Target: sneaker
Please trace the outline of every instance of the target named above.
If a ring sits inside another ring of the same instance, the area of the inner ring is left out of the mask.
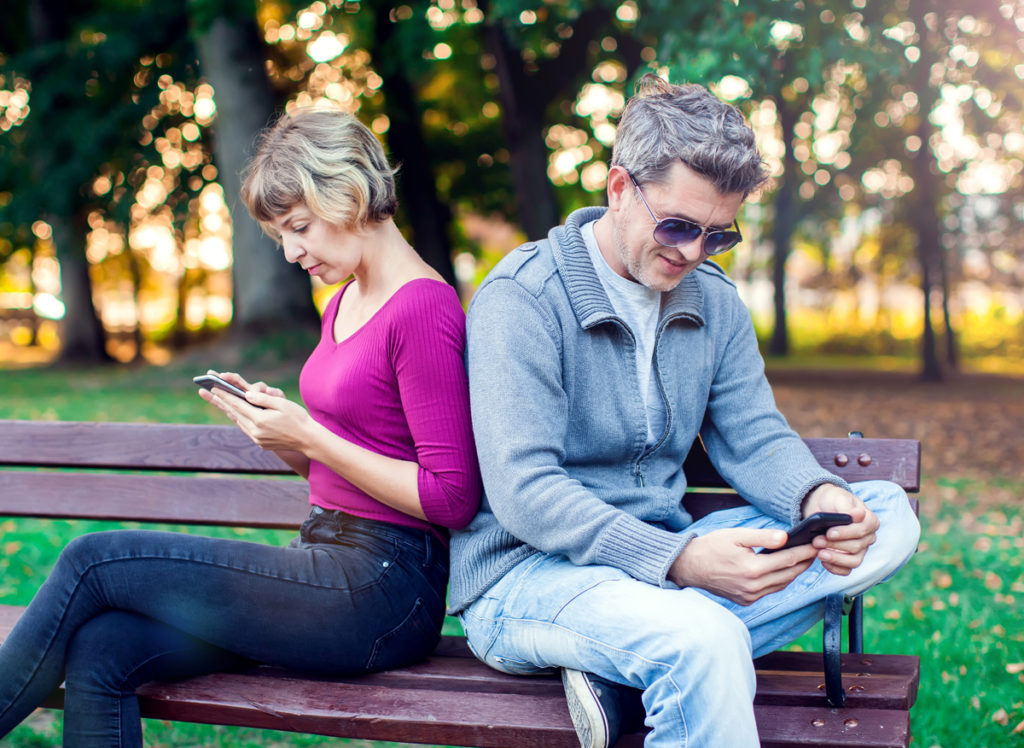
[[[596,675],[566,668],[562,668],[561,675],[570,715],[582,748],[609,748],[618,740],[621,727],[621,709],[620,686]]]

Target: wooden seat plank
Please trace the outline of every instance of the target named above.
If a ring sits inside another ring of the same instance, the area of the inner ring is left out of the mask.
[[[269,679],[258,674],[216,674],[178,683],[149,683],[138,690],[144,716],[275,729],[343,737],[488,747],[521,745],[566,746],[579,745],[562,696],[519,694],[461,693],[454,699],[452,693],[421,688],[390,688],[349,682]]]

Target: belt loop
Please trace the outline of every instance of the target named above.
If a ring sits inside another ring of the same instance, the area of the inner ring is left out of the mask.
[[[423,540],[425,545],[425,549],[423,565],[425,567],[430,567],[433,563],[433,538],[429,532],[425,532],[423,535]]]

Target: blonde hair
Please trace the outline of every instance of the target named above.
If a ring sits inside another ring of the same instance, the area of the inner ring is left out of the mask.
[[[270,222],[300,204],[305,205],[312,213],[333,225],[351,227],[387,220],[395,214],[397,207],[394,174],[382,146],[373,133],[352,115],[339,109],[301,109],[283,116],[259,136],[257,153],[244,169],[241,197],[248,210],[269,235],[279,239]]]

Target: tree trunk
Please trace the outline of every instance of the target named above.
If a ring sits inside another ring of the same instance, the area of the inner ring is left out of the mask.
[[[544,141],[544,111],[547,102],[538,98],[526,81],[522,71],[522,60],[520,54],[508,41],[501,18],[485,22],[483,33],[487,49],[495,60],[499,83],[503,128],[515,190],[516,206],[521,225],[529,240],[544,238],[550,229],[561,222],[554,190],[547,173],[548,161],[547,145]]]
[[[783,172],[775,192],[775,211],[772,229],[774,304],[774,327],[769,349],[771,355],[786,356],[790,351],[788,333],[786,292],[786,262],[790,252],[793,232],[797,221],[795,200],[796,174],[799,167],[793,152],[794,129],[797,121],[797,112],[779,95],[776,100],[781,127],[781,135],[784,148],[783,163]]]
[[[925,20],[926,13],[930,11],[929,3],[918,0],[910,3],[911,19],[921,33],[921,56],[914,66],[913,77],[913,90],[917,93],[919,101],[918,124],[915,132],[921,145],[911,160],[911,170],[914,181],[914,190],[910,198],[912,209],[910,221],[917,239],[916,252],[921,268],[923,299],[923,330],[921,346],[922,363],[921,376],[923,380],[935,382],[943,380],[943,373],[938,359],[935,336],[931,316],[931,298],[934,285],[934,270],[940,266],[939,216],[937,210],[938,176],[934,168],[934,159],[929,144],[933,129],[929,118],[938,98],[938,93],[930,84],[930,71],[936,57]]]
[[[389,150],[401,167],[396,181],[401,203],[411,228],[413,245],[419,254],[451,284],[455,285],[455,279],[449,230],[452,218],[451,210],[438,199],[433,164],[423,131],[421,116],[414,89],[403,65],[399,51],[395,50],[394,25],[385,6],[375,9],[375,63],[384,80],[385,110],[390,122],[387,139]]]
[[[271,122],[274,109],[272,97],[264,66],[261,40],[253,18],[214,18],[209,28],[199,30],[197,44],[203,73],[214,88],[217,116],[214,127],[214,154],[233,225],[233,327],[244,335],[264,332],[269,329],[284,329],[314,325],[316,321],[309,280],[299,269],[289,265],[273,241],[266,237],[239,200],[241,173],[249,157],[257,134]]]
[[[946,363],[951,370],[955,371],[958,366],[958,348],[956,336],[951,317],[950,306],[950,288],[948,268],[946,253],[940,250],[938,259],[942,297],[942,307],[945,336],[945,345]]]
[[[51,226],[59,264],[64,314],[59,326],[61,349],[58,359],[59,364],[86,364],[107,363],[112,360],[105,348],[105,334],[93,302],[92,285],[85,253],[86,221],[69,221],[66,217],[51,215],[47,219]]]
[[[89,267],[85,252],[88,225],[75,206],[59,212],[47,211],[46,219],[51,227],[59,266],[64,314],[59,326],[61,349],[57,362],[63,364],[90,364],[110,362],[111,358],[106,351],[104,330],[94,305]],[[34,43],[40,45],[62,41],[68,32],[65,12],[59,3],[42,0],[32,0],[28,9],[30,33]],[[51,164],[59,158],[50,148],[32,163],[37,181],[42,184]],[[78,185],[54,184],[54,190],[74,190],[69,199],[53,201],[58,205],[80,206]],[[48,117],[60,117],[62,113],[58,111],[47,112]]]

